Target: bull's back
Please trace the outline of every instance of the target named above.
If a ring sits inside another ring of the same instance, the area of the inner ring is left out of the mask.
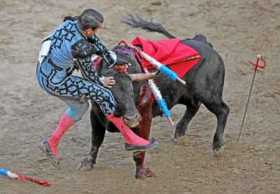
[[[218,94],[218,95],[222,95],[224,80],[225,72],[224,63],[221,57],[215,50],[210,43],[204,41],[192,39],[183,40],[184,44],[185,44],[197,50],[202,57],[202,61],[198,64],[190,71],[186,75],[184,79],[189,83],[191,92],[195,95],[202,97],[212,96],[214,92]]]

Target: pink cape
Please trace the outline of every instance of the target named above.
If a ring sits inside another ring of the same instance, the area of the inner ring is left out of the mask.
[[[140,37],[137,37],[131,41],[132,45],[140,47],[143,51],[171,69],[176,72],[179,77],[181,78],[195,65],[202,59],[198,52],[189,46],[182,43],[180,39],[173,39],[151,40],[147,40]],[[144,59],[140,57],[140,62],[149,70],[154,69],[153,65],[152,65]]]

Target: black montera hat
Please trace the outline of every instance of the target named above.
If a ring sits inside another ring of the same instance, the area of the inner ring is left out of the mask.
[[[102,14],[96,10],[92,9],[87,9],[82,12],[82,13],[78,18],[78,22],[82,30],[84,30],[90,28],[96,28],[101,26],[104,21],[104,18]]]

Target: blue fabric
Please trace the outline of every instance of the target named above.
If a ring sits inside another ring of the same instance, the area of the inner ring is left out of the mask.
[[[66,114],[70,117],[74,119],[76,116],[78,112],[78,109],[74,108],[76,107],[70,106],[66,109],[65,114]]]
[[[107,49],[98,38],[97,36],[93,36],[90,40],[94,42],[90,43],[88,42],[88,38],[83,35],[78,25],[77,21],[67,20],[59,26],[48,36],[48,40],[51,40],[51,45],[50,50],[48,55],[45,59],[40,66],[40,71],[37,71],[37,77],[40,81],[40,77],[42,74],[49,79],[52,85],[57,85],[61,84],[75,66],[74,62],[74,58],[72,54],[73,48],[74,46],[79,45],[82,53],[83,53],[83,42],[88,44],[92,49],[88,49],[105,58],[109,53]],[[91,54],[94,54],[89,52],[89,56],[84,58],[79,58],[78,61],[81,69],[86,69],[85,74],[90,81],[98,82],[97,74],[89,67],[91,60]]]
[[[88,110],[89,104],[90,103],[86,102],[82,103],[76,100],[73,100],[65,98],[61,98],[65,103],[69,105],[70,106],[66,109],[65,114],[66,114],[74,120],[75,120],[75,122],[79,121],[86,112]]]
[[[76,21],[67,20],[58,27],[48,38],[51,42],[51,47],[48,55],[41,64],[38,64],[37,69],[37,78],[41,86],[48,84],[48,82],[53,85],[59,85],[64,81],[68,74],[69,70],[74,69],[74,61],[71,49],[72,45],[85,38],[80,31],[80,30]]]
[[[98,104],[103,113],[106,115],[114,113],[116,106],[116,101],[110,90],[96,83],[88,81],[78,76],[71,75],[66,77],[62,84],[54,85],[42,76],[39,82],[42,88],[46,91],[52,95],[59,96],[57,97],[62,98],[69,99],[69,103],[66,103],[71,107],[76,107],[69,110],[71,115],[75,115],[73,120],[79,120],[80,118],[88,108],[88,105],[86,104],[87,100],[90,100]],[[86,102],[80,104],[80,101],[86,101]]]
[[[9,170],[2,168],[0,168],[0,176],[7,176],[8,174],[7,175],[8,171]]]
[[[48,93],[60,97],[66,97],[71,100],[68,104],[69,108],[66,112],[77,121],[81,118],[88,108],[88,103],[79,103],[81,99],[91,100],[97,103],[104,114],[112,114],[115,110],[116,102],[110,90],[102,86],[100,82],[97,74],[91,67],[91,55],[93,51],[105,58],[109,52],[99,39],[95,36],[88,40],[82,33],[77,22],[76,21],[67,20],[59,26],[57,28],[47,39],[51,41],[51,46],[48,55],[44,58],[42,62],[37,65],[36,75],[40,86]],[[78,51],[83,54],[86,53],[84,58],[80,58],[76,59],[77,63],[76,63],[81,71],[83,77],[76,76],[72,75],[72,72],[75,67],[74,58],[72,55],[73,51]]]
[[[53,62],[61,67],[61,68],[66,69],[70,67],[73,67],[73,58],[71,48],[73,45],[81,40],[86,38],[82,33],[78,26],[77,21],[73,21],[67,20],[65,22],[58,27],[50,37],[51,41],[52,41],[51,46],[50,54],[49,56]]]
[[[157,100],[159,106],[162,111],[164,116],[167,117],[171,117],[171,112],[170,112],[164,99],[161,99]]]
[[[172,80],[176,80],[178,76],[177,75],[176,73],[167,67],[163,65],[161,65],[159,70],[168,77]]]

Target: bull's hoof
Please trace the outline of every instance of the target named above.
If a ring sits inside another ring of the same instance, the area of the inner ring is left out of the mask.
[[[214,139],[212,148],[214,152],[215,151],[219,151],[224,145],[224,140],[220,138],[219,140]]]
[[[174,139],[177,139],[181,137],[185,136],[186,132],[185,134],[185,131],[180,130],[176,129],[174,136]]]
[[[182,137],[175,140],[177,141],[173,144],[177,146],[179,147],[177,148],[182,147],[189,147],[191,144],[190,137],[188,136],[184,136],[186,137]]]
[[[90,156],[88,156],[84,158],[80,163],[77,168],[82,171],[88,171],[93,169],[94,167],[95,162],[94,162],[92,157]]]
[[[155,173],[148,168],[138,168],[136,171],[136,175],[134,176],[138,179],[143,179],[149,177],[154,177],[156,176]]]
[[[218,149],[213,149],[213,156],[219,158],[217,157],[221,157],[223,154],[224,150],[224,146],[223,146]]]
[[[175,144],[179,143],[178,142],[178,138],[173,137],[172,139],[171,137],[171,141]]]

